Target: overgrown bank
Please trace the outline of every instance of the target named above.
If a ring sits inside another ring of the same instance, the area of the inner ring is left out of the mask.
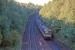
[[[51,26],[55,29],[56,33],[54,34],[55,36],[55,38],[64,43],[71,47],[73,50],[75,50],[75,39],[74,41],[75,35],[75,0],[52,0],[54,1],[50,2],[43,7],[40,11],[40,15],[42,16],[43,20],[44,21],[45,21],[47,26]]]
[[[28,4],[18,3],[12,0],[0,0],[0,50],[21,50],[21,35],[23,34],[27,20],[28,20],[28,16],[29,18],[34,12],[36,8],[36,6],[31,3]]]

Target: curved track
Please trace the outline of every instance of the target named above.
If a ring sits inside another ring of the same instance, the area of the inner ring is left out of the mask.
[[[34,14],[34,15],[30,17],[27,23],[26,29],[23,35],[22,44],[22,49],[20,50],[72,50],[63,44],[59,42],[54,40],[52,41],[45,41],[43,37],[42,38],[41,33],[38,29],[36,25],[36,18],[38,21],[37,17],[40,16],[38,14]]]

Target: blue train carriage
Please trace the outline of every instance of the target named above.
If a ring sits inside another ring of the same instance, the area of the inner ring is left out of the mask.
[[[36,23],[38,28],[41,33],[41,34],[45,40],[52,40],[53,38],[53,30],[50,28],[46,27],[46,26],[43,21],[42,22],[39,18],[37,21],[36,19]]]
[[[43,30],[44,31],[41,30],[43,38],[46,40],[52,40],[53,38],[53,30],[50,28],[48,28],[44,26],[42,26]]]
[[[52,29],[47,27],[42,23],[40,24],[38,25],[40,26],[38,26],[42,35],[45,40],[52,40],[53,38],[53,30]]]

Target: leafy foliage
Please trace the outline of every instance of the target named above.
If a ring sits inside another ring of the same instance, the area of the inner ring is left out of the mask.
[[[10,46],[10,45],[12,46],[17,46],[18,45],[19,46],[19,45],[21,43],[20,41],[21,41],[21,36],[25,29],[25,25],[26,25],[26,23],[29,17],[32,15],[37,7],[37,6],[34,5],[32,3],[29,3],[29,4],[24,4],[24,3],[17,3],[17,2],[15,2],[14,0],[0,0],[0,5],[1,5],[1,8],[0,8],[0,46],[2,45],[3,46],[4,45],[6,47],[8,45]],[[20,47],[18,48],[20,50]],[[9,49],[9,50],[12,50],[12,49]],[[13,50],[16,50],[16,49],[13,49]],[[11,44],[9,44],[10,42]],[[8,43],[6,44],[6,43]],[[5,42],[4,42],[5,41]],[[11,44],[12,44],[12,45]]]
[[[47,26],[52,26],[54,29],[56,33],[54,34],[55,36],[55,38],[64,43],[71,47],[73,50],[75,50],[75,39],[74,41],[75,35],[75,11],[74,13],[75,9],[75,0],[52,0],[54,1],[50,2],[43,7],[40,11],[41,12],[39,12],[43,19],[43,21],[45,21]]]

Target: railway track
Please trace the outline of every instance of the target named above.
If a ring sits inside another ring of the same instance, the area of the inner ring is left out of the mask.
[[[58,42],[59,41],[52,40],[54,41],[48,41],[44,40],[44,39],[41,35],[41,33],[37,27],[36,23],[36,19],[39,20],[36,18],[40,16],[36,13],[37,14],[33,15],[30,19],[29,17],[29,22],[28,20],[27,25],[25,31],[23,35],[22,44],[22,49],[20,50],[71,50],[71,49],[63,44]],[[39,23],[38,22],[38,24],[39,24]]]

